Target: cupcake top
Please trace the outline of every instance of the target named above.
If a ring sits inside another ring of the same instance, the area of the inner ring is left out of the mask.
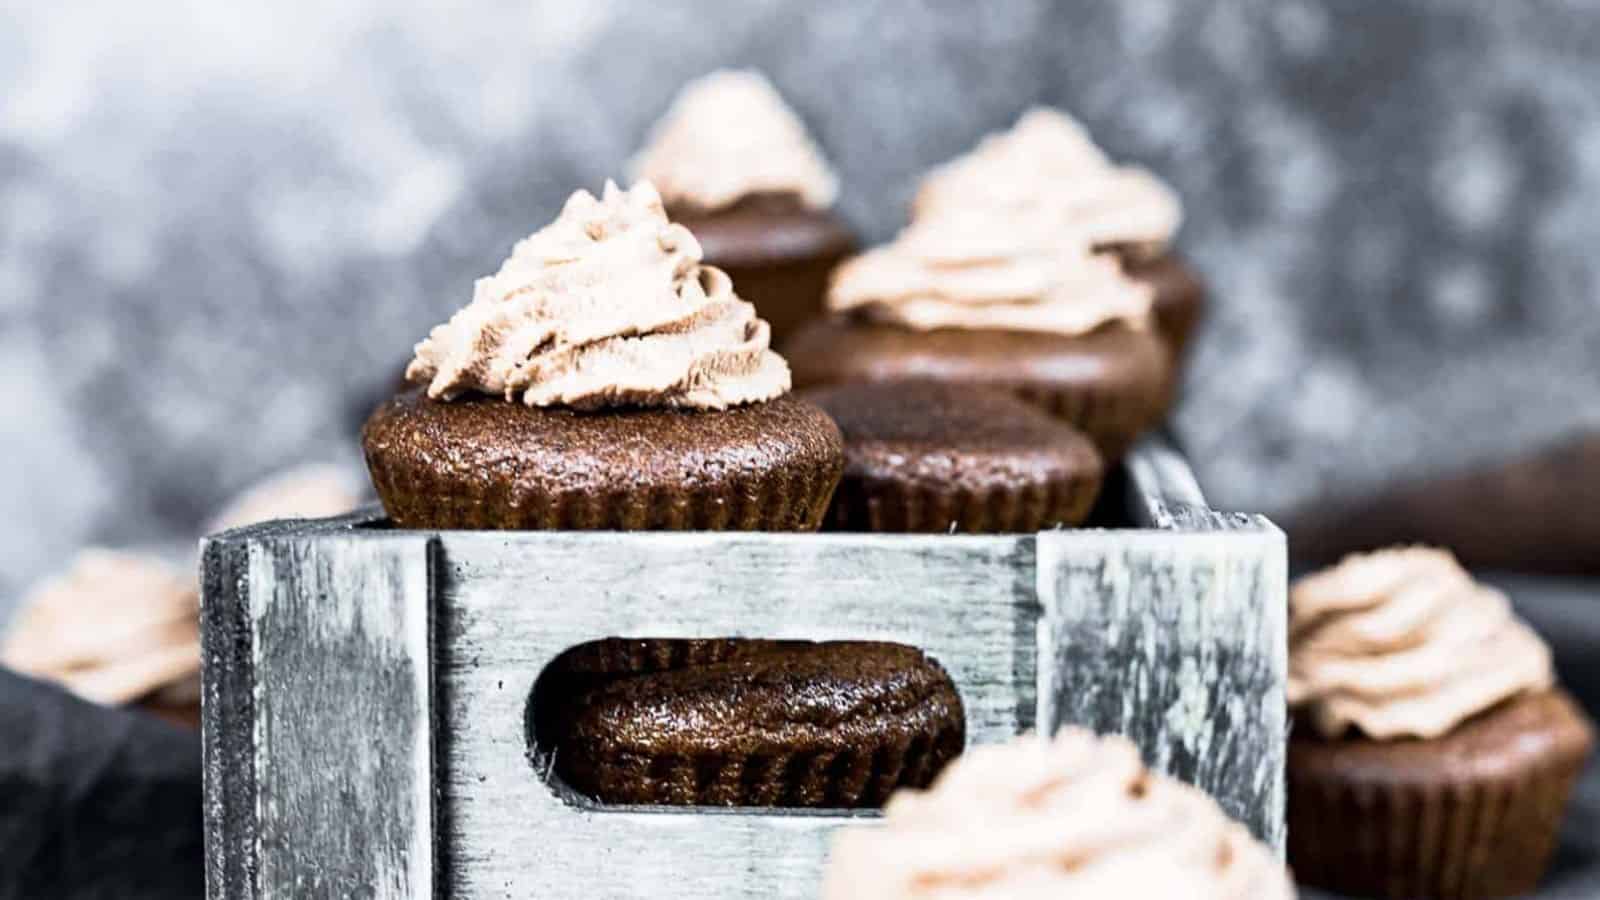
[[[41,583],[27,595],[0,651],[0,662],[27,674],[57,682],[85,699],[102,704],[123,704],[155,695],[178,702],[197,698],[200,661],[198,623],[199,599],[195,581],[161,559],[147,555],[90,548],[80,553],[65,574]]]
[[[541,407],[564,406],[579,409],[631,406],[719,409],[776,398],[791,387],[787,363],[769,348],[769,325],[735,294],[729,278],[719,269],[701,264],[701,247],[689,230],[668,220],[658,191],[646,180],[625,191],[608,181],[600,199],[581,189],[571,196],[556,221],[518,243],[495,275],[477,280],[472,301],[417,345],[406,375],[410,381],[427,383],[428,397],[444,401],[472,391]]]
[[[978,209],[921,218],[908,225],[892,242],[851,259],[835,270],[827,299],[830,310],[853,311],[870,319],[914,330],[956,328],[1006,330],[1081,335],[1118,321],[1139,329],[1148,326],[1153,295],[1152,287],[1128,277],[1116,255],[1097,254],[1081,232],[1063,231],[1054,223],[1037,217],[1011,216],[998,209]]]
[[[1320,735],[1335,739],[1353,728],[1373,739],[1430,738],[1441,736],[1471,717],[1521,693],[1545,689],[1554,684],[1550,650],[1530,628],[1515,617],[1504,594],[1475,582],[1448,551],[1410,546],[1348,557],[1337,566],[1299,579],[1291,588],[1289,702]]]
[[[1059,110],[1040,107],[1027,111],[1010,131],[985,138],[976,149],[931,171],[923,180],[913,204],[913,220],[934,218],[988,208],[1009,217],[1022,216],[1040,219],[1064,231],[1072,231],[1096,249],[1115,246],[1166,247],[1181,221],[1181,205],[1174,191],[1146,170],[1115,165],[1094,143],[1082,125]]]
[[[1284,867],[1203,792],[1146,770],[1132,744],[1120,737],[1103,738],[1069,727],[1047,742],[1026,736],[1010,744],[973,749],[945,769],[928,792],[900,791],[886,805],[884,827],[848,829],[837,836],[823,886],[823,900],[943,898],[1171,897],[1264,900],[1294,896]]]
[[[990,329],[1080,335],[1117,321],[1141,329],[1149,323],[1153,288],[1127,275],[1120,259],[1105,249],[1162,249],[1169,242],[1182,217],[1175,193],[1145,171],[1113,165],[1077,122],[1055,110],[1040,108],[1025,113],[1011,131],[988,137],[973,151],[927,174],[914,201],[912,222],[890,243],[852,259],[835,272],[828,298],[829,308],[916,330],[951,328]]]
[[[633,177],[654,182],[668,207],[706,212],[727,208],[750,196],[778,196],[792,198],[805,208],[822,210],[832,205],[837,193],[837,179],[796,114],[788,107],[766,76],[754,71],[717,70],[684,86],[663,118],[655,126],[644,149],[629,163]]]

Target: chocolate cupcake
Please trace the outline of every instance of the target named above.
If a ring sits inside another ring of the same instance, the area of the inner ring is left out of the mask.
[[[393,523],[407,528],[815,530],[842,469],[842,441],[836,426],[817,406],[788,396],[788,366],[769,347],[768,325],[736,294],[725,272],[701,264],[700,247],[689,230],[668,221],[655,189],[645,182],[626,192],[609,183],[601,200],[579,190],[555,222],[519,243],[496,275],[478,281],[473,301],[418,345],[407,377],[425,385],[382,404],[364,427],[363,444],[374,485]]]
[[[1119,326],[1101,328],[1072,340],[1055,335],[1018,331],[943,329],[919,332],[891,325],[835,317],[811,324],[785,346],[798,385],[823,385],[864,382],[937,381],[974,389],[998,389],[1015,394],[1089,436],[1106,460],[1118,460],[1137,437],[1160,419],[1169,404],[1164,386],[1169,365],[1158,343],[1146,333]]]
[[[1375,897],[1489,898],[1519,895],[1534,889],[1548,862],[1568,798],[1593,744],[1592,728],[1573,702],[1555,686],[1549,650],[1535,632],[1516,619],[1505,596],[1473,581],[1448,552],[1405,547],[1349,558],[1336,567],[1302,579],[1292,588],[1289,699],[1297,721],[1288,759],[1290,864],[1304,882],[1347,894]]]
[[[849,228],[831,210],[837,191],[837,180],[800,120],[763,75],[753,71],[717,71],[685,86],[631,165],[634,177],[649,180],[660,190],[669,215],[696,235],[708,263],[727,272],[740,292],[770,324],[774,341],[781,341],[806,320],[820,314],[829,271],[856,248]]]
[[[926,792],[903,790],[890,799],[881,826],[842,828],[835,836],[821,891],[822,900],[911,900],[915,898],[1206,898],[1210,900],[1290,900],[1295,892],[1283,864],[1202,791],[1145,769],[1133,744],[1121,736],[1101,738],[1081,729],[1065,728],[1049,743],[1026,735],[1009,744],[976,748],[948,768]]]
[[[1085,161],[1080,132],[1060,114],[1035,112],[1005,137],[989,141],[973,158],[933,174],[913,222],[890,243],[852,259],[835,272],[827,302],[839,317],[807,326],[784,346],[801,387],[844,381],[921,378],[1009,389],[1039,404],[1086,432],[1108,460],[1115,460],[1169,409],[1174,388],[1170,353],[1155,327],[1153,283],[1132,276],[1120,255],[1099,250],[1108,233],[1139,234],[1148,229],[1085,223],[1085,191],[1071,186],[1109,182],[1097,202],[1143,226],[1144,219],[1175,222],[1176,203],[1147,176],[1136,179],[1102,161],[1100,171]],[[972,169],[1008,186],[965,206],[944,198],[955,189],[943,185],[973,181]],[[1064,188],[1044,176],[1059,174],[1037,163],[1020,175],[996,161],[1048,160],[1060,156],[1081,170]]]
[[[932,382],[858,383],[813,390],[803,395],[826,410],[844,432],[846,469],[827,516],[827,527],[848,531],[897,532],[1030,532],[1052,527],[1078,525],[1087,517],[1101,486],[1104,466],[1092,443],[1073,427],[1002,391]]]
[[[659,652],[668,641],[610,642],[607,648],[584,651],[558,665],[558,690],[541,683],[535,703],[539,743],[552,756],[555,772],[570,788],[609,804],[810,807],[844,808],[880,805],[896,787],[926,785],[963,747],[965,725],[960,700],[944,671],[915,649],[887,643],[703,642],[674,658]],[[620,674],[604,671],[617,667],[640,669]]]

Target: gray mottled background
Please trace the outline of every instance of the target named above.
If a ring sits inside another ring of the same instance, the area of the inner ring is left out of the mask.
[[[1292,520],[1321,503],[1424,472],[1502,456],[1600,424],[1600,15],[1591,4],[1489,0],[1268,0],[989,4],[816,2],[588,3],[466,2],[402,11],[382,2],[15,3],[0,12],[0,393],[10,407],[0,423],[0,616],[17,590],[86,541],[149,543],[187,540],[228,491],[306,457],[354,460],[355,425],[425,330],[469,297],[471,279],[494,268],[513,241],[549,218],[569,190],[613,176],[681,81],[723,64],[764,67],[813,126],[843,175],[843,211],[874,239],[896,228],[917,175],[1038,102],[1077,112],[1117,155],[1147,164],[1176,184],[1189,204],[1182,245],[1208,277],[1219,307],[1196,357],[1178,426],[1215,501]]]

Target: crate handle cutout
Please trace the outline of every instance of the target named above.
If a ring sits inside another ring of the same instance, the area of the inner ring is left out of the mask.
[[[751,638],[672,639],[612,637],[571,646],[538,673],[523,718],[532,770],[567,805],[590,811],[691,813],[729,811],[768,815],[876,816],[894,788],[926,786],[965,747],[966,721],[959,690],[938,661],[907,645],[880,641],[821,642]],[[708,749],[708,732],[737,714],[756,718],[730,737],[739,747]],[[817,701],[798,708],[791,701],[821,679],[830,695],[807,694]],[[791,729],[795,747],[770,734],[777,729]]]

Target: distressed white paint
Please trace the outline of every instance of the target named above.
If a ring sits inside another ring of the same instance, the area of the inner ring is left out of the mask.
[[[433,771],[431,717],[429,540],[423,536],[324,534],[253,542],[249,546],[248,603],[255,636],[250,657],[254,674],[255,838],[261,897],[342,896],[404,898],[429,896],[433,883]]]
[[[1230,812],[1270,843],[1281,848],[1286,719],[1282,688],[1287,671],[1285,536],[1264,520],[1216,517],[1235,531],[1107,531],[1040,534],[1036,551],[1042,616],[1039,622],[1039,722],[1043,729],[1070,723],[1133,737],[1153,767],[1205,788]],[[1192,507],[1181,518],[1198,518]]]

